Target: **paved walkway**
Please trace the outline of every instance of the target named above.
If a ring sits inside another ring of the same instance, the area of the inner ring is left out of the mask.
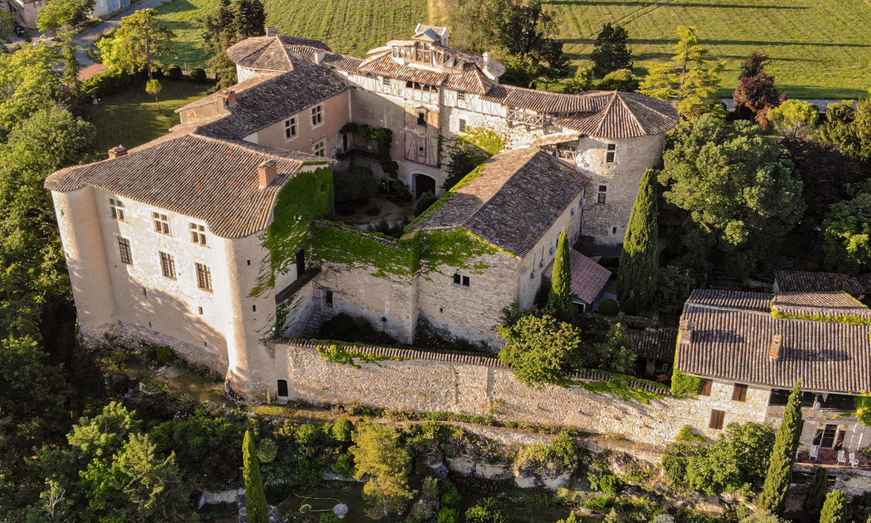
[[[96,25],[89,27],[77,34],[74,39],[77,49],[77,60],[82,68],[92,65],[94,62],[86,52],[93,47],[98,39],[104,34],[118,27],[122,19],[136,11],[149,8],[155,8],[173,0],[140,0],[127,9],[116,14],[111,18],[104,21]]]

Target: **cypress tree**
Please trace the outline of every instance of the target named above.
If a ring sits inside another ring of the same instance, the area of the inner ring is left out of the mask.
[[[256,445],[253,434],[251,430],[247,430],[244,436],[243,443],[243,476],[245,488],[247,513],[249,523],[268,523],[268,515],[267,504],[256,451]]]
[[[551,288],[548,297],[547,307],[563,320],[567,321],[571,320],[574,314],[574,305],[572,301],[570,249],[565,231],[562,231],[559,238],[551,276]]]
[[[761,493],[756,503],[757,507],[779,516],[783,514],[786,496],[790,483],[793,463],[795,458],[802,423],[801,406],[801,393],[800,384],[797,383],[791,393],[784,411],[783,421],[779,429],[771,455],[765,482]]]
[[[594,64],[593,74],[598,78],[602,78],[609,73],[622,69],[632,69],[633,65],[631,52],[627,49],[628,33],[624,27],[616,24],[606,23],[602,27],[597,37],[590,57]]]
[[[847,499],[845,493],[840,490],[832,490],[826,497],[820,517],[820,523],[846,523],[850,520],[847,515]]]
[[[632,313],[644,310],[652,304],[657,286],[658,258],[657,246],[658,230],[658,196],[655,183],[655,172],[649,169],[643,176],[638,195],[635,201],[621,252],[618,279],[618,294],[621,306],[626,311]]]
[[[826,497],[827,483],[828,478],[826,470],[822,467],[816,467],[813,479],[811,483],[810,489],[806,496],[802,506],[805,516],[816,522]]]

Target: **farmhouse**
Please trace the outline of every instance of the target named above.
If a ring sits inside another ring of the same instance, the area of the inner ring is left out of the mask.
[[[813,462],[865,465],[865,459],[859,450],[870,445],[871,428],[856,416],[871,383],[871,311],[858,300],[864,293],[863,285],[850,276],[826,273],[780,272],[773,293],[709,290],[695,290],[686,303],[681,320],[676,357],[676,372],[699,378],[697,392],[708,401],[708,425],[699,430],[717,430],[734,421],[780,421],[790,389],[798,382],[801,386],[804,424],[800,438],[800,459]],[[752,413],[747,412],[747,405],[753,405]]]
[[[238,85],[179,108],[180,122],[169,134],[135,149],[113,148],[105,160],[60,170],[45,181],[53,198],[83,335],[88,339],[113,334],[171,346],[190,359],[226,374],[228,383],[240,393],[278,393],[289,372],[264,343],[270,336],[304,336],[341,311],[367,319],[378,329],[408,344],[422,328],[497,350],[502,342],[495,332],[505,306],[529,307],[552,263],[559,233],[613,247],[621,243],[643,171],[659,163],[667,131],[676,124],[677,114],[669,104],[633,93],[593,92],[577,95],[553,94],[499,84],[504,67],[488,55],[471,55],[450,48],[448,29],[420,25],[411,39],[392,41],[360,58],[336,54],[321,42],[272,34],[244,40],[227,51],[237,65]],[[496,130],[508,145],[446,193],[446,142],[477,127]],[[573,289],[578,302],[594,308],[609,277],[608,271],[574,251]],[[417,218],[413,209],[425,198],[442,196]]]

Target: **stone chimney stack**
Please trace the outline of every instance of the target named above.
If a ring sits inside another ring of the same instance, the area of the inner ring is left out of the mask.
[[[678,335],[681,344],[691,343],[693,340],[693,332],[691,322],[687,319],[681,319],[679,325],[679,330]]]
[[[769,359],[772,361],[778,361],[782,359],[783,351],[783,335],[779,334],[774,334],[769,346]]]
[[[118,158],[127,154],[127,149],[122,145],[118,145],[113,147],[108,150],[108,159],[114,159]]]
[[[259,165],[257,169],[258,179],[258,186],[261,191],[271,185],[277,176],[277,162],[274,160],[266,160]]]
[[[231,90],[227,90],[222,93],[223,98],[225,107],[234,107],[238,104],[238,100],[235,91]]]

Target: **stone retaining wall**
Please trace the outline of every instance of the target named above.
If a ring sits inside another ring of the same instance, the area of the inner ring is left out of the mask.
[[[610,395],[593,393],[580,386],[568,388],[555,386],[529,387],[517,381],[511,371],[494,358],[458,353],[438,353],[409,349],[354,346],[353,350],[385,358],[381,361],[355,365],[335,363],[326,360],[317,352],[318,342],[294,340],[271,343],[277,377],[289,380],[290,399],[319,404],[362,404],[385,409],[489,415],[505,420],[566,426],[594,433],[613,434],[652,445],[663,445],[673,440],[681,428],[688,425],[709,436],[716,437],[721,431],[707,428],[712,408],[727,409],[726,422],[765,421],[767,395],[753,389],[748,391],[747,401],[730,404],[729,391],[715,383],[711,396],[688,399],[675,398],[648,382],[638,381],[636,385],[661,394],[647,403],[623,400]],[[607,374],[590,371],[578,378],[591,381],[607,378]]]

